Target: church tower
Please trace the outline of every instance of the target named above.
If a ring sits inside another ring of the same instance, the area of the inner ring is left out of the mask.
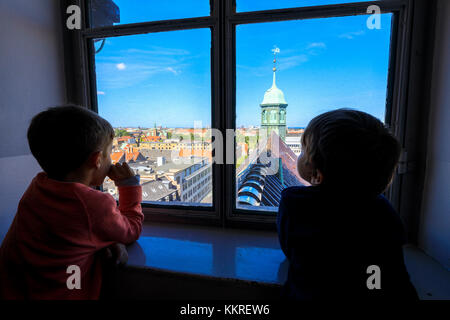
[[[273,82],[272,87],[265,92],[264,98],[262,103],[260,104],[261,108],[261,130],[265,130],[267,134],[267,137],[269,137],[272,131],[275,131],[283,141],[285,141],[286,135],[286,109],[288,105],[284,97],[284,93],[276,86],[276,54],[280,52],[280,48],[275,48],[272,50],[274,53],[274,57],[273,64],[274,62],[273,73]]]

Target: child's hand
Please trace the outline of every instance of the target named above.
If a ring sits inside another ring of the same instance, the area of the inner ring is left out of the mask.
[[[127,263],[128,259],[128,254],[125,245],[120,243],[116,243],[106,248],[106,258],[109,260],[114,259],[115,264],[120,265],[124,265]]]
[[[135,175],[133,171],[125,161],[123,164],[117,163],[115,165],[111,165],[110,169],[108,173],[108,177],[115,182],[132,177]]]

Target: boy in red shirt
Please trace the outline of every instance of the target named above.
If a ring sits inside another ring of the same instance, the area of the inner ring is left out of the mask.
[[[141,206],[142,194],[139,178],[126,163],[112,165],[110,156],[114,134],[112,126],[104,119],[85,108],[73,106],[49,108],[32,119],[28,132],[28,138],[30,149],[44,171],[35,177],[21,199],[13,222],[0,248],[0,299],[99,299],[102,280],[102,249],[121,244],[130,244],[138,239],[142,229],[143,215]],[[107,175],[117,184],[119,191],[119,207],[111,195],[99,191],[91,188],[102,184]]]

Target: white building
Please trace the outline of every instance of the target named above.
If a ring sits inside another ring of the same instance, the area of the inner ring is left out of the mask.
[[[199,203],[208,195],[212,192],[212,167],[207,158],[193,158],[190,163],[169,163],[157,168],[157,174],[164,175],[176,185],[179,193],[179,199],[183,202],[192,202]]]
[[[285,142],[290,149],[298,156],[300,155],[301,151],[301,135],[287,135]]]
[[[166,162],[165,157],[158,157],[157,160],[157,166],[159,167],[165,164]]]
[[[181,185],[180,200],[183,202],[189,202],[200,203],[206,196],[212,192],[212,168],[211,164],[206,164],[195,171],[188,176],[185,177],[183,182]]]

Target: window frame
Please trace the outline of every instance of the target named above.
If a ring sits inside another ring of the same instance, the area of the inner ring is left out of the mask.
[[[84,73],[86,90],[85,95],[85,103],[90,109],[98,113],[96,81],[95,69],[95,51],[92,45],[91,39],[161,32],[207,28],[211,30],[211,127],[218,128],[222,127],[220,120],[219,100],[220,96],[219,89],[219,50],[217,45],[218,33],[218,14],[216,0],[210,2],[211,12],[210,16],[145,22],[90,28],[89,23],[90,19],[89,0],[78,1],[84,13],[84,26],[80,34],[82,57],[85,66]],[[142,207],[146,220],[162,222],[168,221],[172,222],[219,225],[221,224],[221,197],[222,187],[218,181],[220,181],[221,169],[219,165],[213,163],[212,167],[213,201],[211,206],[189,206],[180,204],[148,203],[143,202]]]
[[[387,86],[386,113],[386,123],[391,129],[396,137],[402,142],[405,125],[404,116],[404,108],[400,108],[404,103],[405,81],[407,77],[408,60],[409,48],[411,0],[386,0],[384,1],[373,1],[293,8],[235,13],[235,4],[227,6],[227,13],[229,17],[226,28],[231,36],[228,37],[226,66],[229,76],[227,83],[227,103],[226,107],[228,111],[226,115],[227,127],[235,129],[236,109],[236,26],[244,24],[314,19],[360,15],[367,15],[367,9],[370,4],[377,4],[380,8],[382,13],[392,13],[392,22]],[[226,220],[231,225],[246,225],[250,226],[256,221],[269,225],[275,224],[277,216],[271,213],[261,215],[261,211],[236,208],[236,183],[235,168],[227,165],[225,176],[227,189],[232,188],[231,199],[226,199]],[[401,174],[396,173],[396,179],[385,193],[397,209],[399,207],[397,195],[401,185]]]
[[[88,24],[89,19],[88,0],[61,0],[61,7],[64,26],[66,17],[65,9],[72,4],[78,4],[84,14],[81,32],[73,32],[64,27],[63,33],[65,60],[67,101],[73,103],[86,106],[98,113],[94,69],[94,50],[89,40],[95,38],[203,28],[211,28],[211,127],[218,128],[226,138],[226,129],[235,129],[236,75],[236,26],[242,24],[325,18],[354,15],[367,15],[367,7],[372,4],[378,5],[383,13],[392,13],[392,22],[386,108],[386,121],[401,142],[404,149],[410,148],[414,136],[407,130],[406,121],[412,117],[415,121],[413,125],[407,124],[414,129],[421,115],[418,111],[419,102],[411,102],[409,89],[418,85],[423,80],[416,77],[412,80],[408,78],[414,62],[423,65],[423,61],[413,57],[411,51],[413,32],[421,34],[420,26],[426,25],[426,10],[422,10],[426,5],[424,0],[391,0],[373,1],[245,12],[236,12],[236,0],[210,0],[211,16],[135,23],[89,29]],[[264,214],[255,210],[242,210],[236,208],[235,165],[227,164],[218,165],[213,163],[213,205],[209,208],[174,205],[143,205],[144,214],[149,221],[202,224],[257,229],[275,229],[276,214]],[[394,206],[403,217],[413,215],[412,220],[417,221],[418,212],[410,213],[402,212],[403,204],[412,198],[401,196],[401,191],[405,183],[403,176],[410,171],[403,172],[400,167],[395,182],[388,190],[387,194]],[[407,159],[399,165],[408,167],[412,160]],[[412,43],[421,49],[423,43]],[[224,159],[236,155],[227,155],[224,149]],[[417,236],[417,232],[413,231],[413,236]]]

